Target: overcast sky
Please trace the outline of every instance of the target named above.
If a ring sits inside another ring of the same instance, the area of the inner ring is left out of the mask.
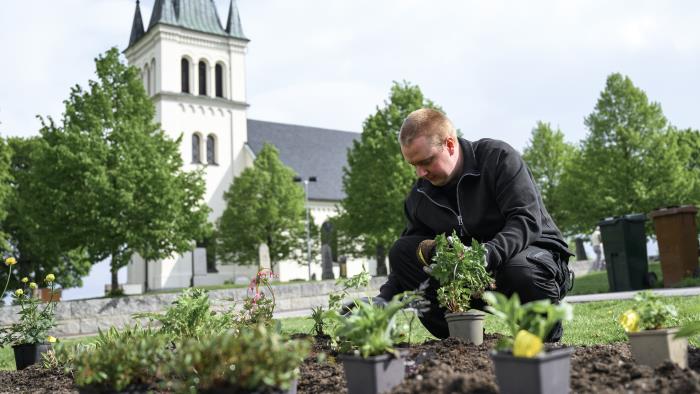
[[[427,97],[440,104],[468,139],[491,137],[503,139],[522,151],[537,120],[544,120],[562,128],[568,141],[577,142],[586,135],[583,119],[591,111],[609,73],[620,72],[627,75],[655,101],[660,102],[669,120],[677,126],[700,128],[700,1],[592,1],[300,0],[238,0],[245,35],[250,39],[247,58],[247,88],[250,118],[361,132],[363,120],[387,98],[392,81],[406,80],[419,85]],[[59,117],[72,84],[84,84],[94,75],[94,57],[115,45],[123,50],[128,42],[135,0],[0,0],[0,135],[36,135],[38,130],[37,114]],[[142,0],[143,20],[149,21],[153,0]],[[229,0],[216,0],[221,18],[225,19]]]

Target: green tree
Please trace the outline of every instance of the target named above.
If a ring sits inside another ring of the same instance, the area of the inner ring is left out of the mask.
[[[561,180],[562,203],[567,214],[563,226],[570,232],[589,232],[601,218],[637,212],[646,213],[657,207],[691,202],[693,191],[693,180],[689,177],[687,148],[682,146],[680,136],[668,122],[659,104],[649,101],[644,91],[635,86],[629,78],[618,74],[611,74],[608,79],[594,110],[584,121],[590,132],[581,145],[581,149],[567,165]]]
[[[10,168],[11,148],[8,143],[4,138],[0,137],[0,222],[6,217],[9,203],[13,191],[12,182],[13,180]],[[7,234],[3,226],[0,230],[0,240],[4,241],[0,245],[0,246],[6,248],[7,246],[6,241]]]
[[[355,141],[347,156],[347,165],[343,170],[343,186],[346,196],[341,205],[342,218],[338,221],[344,232],[359,243],[356,254],[376,257],[378,275],[386,275],[385,264],[386,253],[391,245],[400,235],[405,225],[403,202],[415,179],[414,169],[404,161],[398,140],[398,132],[404,120],[412,111],[425,107],[441,109],[424,97],[419,87],[406,82],[400,83],[395,82],[392,87],[389,99],[364,121],[362,134],[359,141]]]
[[[41,185],[42,180],[33,178],[33,165],[41,151],[42,140],[38,137],[26,138],[8,138],[8,146],[11,152],[10,168],[11,190],[7,206],[7,215],[2,221],[2,226],[8,237],[8,253],[16,257],[18,263],[14,274],[15,280],[10,282],[9,288],[21,287],[19,280],[23,277],[33,278],[39,284],[47,274],[52,273],[56,276],[56,283],[63,288],[82,286],[82,277],[89,273],[91,262],[83,249],[66,249],[48,229],[40,225],[41,217],[37,216],[42,211],[35,208],[42,199],[37,199],[36,187]]]
[[[94,263],[111,256],[112,289],[118,289],[117,270],[128,263],[133,253],[138,253],[148,260],[162,258],[192,249],[193,241],[202,239],[209,230],[207,223],[208,207],[203,203],[204,185],[201,173],[182,171],[183,161],[179,152],[180,140],[169,139],[154,120],[155,108],[145,91],[137,69],[121,63],[116,47],[96,59],[97,81],[90,80],[87,91],[76,85],[65,103],[62,127],[57,126],[51,118],[42,121],[41,135],[45,143],[43,151],[35,165],[35,179],[41,179],[38,195],[42,223],[67,250],[83,247]]]
[[[687,200],[696,205],[700,205],[700,132],[696,130],[690,129],[677,130],[673,129],[673,138],[677,138],[676,144],[679,148],[682,162],[685,162],[685,170],[687,173],[687,179],[689,183],[691,197]]]
[[[564,142],[564,135],[560,129],[553,130],[550,123],[538,122],[532,133],[530,140],[523,153],[523,157],[529,168],[537,185],[541,192],[544,203],[547,209],[557,224],[563,217],[562,204],[560,200],[559,186],[566,163],[570,160],[575,150],[574,146]]]
[[[294,171],[282,163],[277,148],[266,143],[255,159],[252,167],[246,169],[234,181],[224,196],[226,207],[218,222],[216,251],[222,261],[253,265],[258,263],[258,255],[259,245],[264,243],[268,244],[272,269],[278,261],[292,257],[295,250],[299,250],[306,238],[305,225],[305,198],[303,189],[293,179],[295,175]],[[306,248],[302,247],[302,254],[306,254]]]

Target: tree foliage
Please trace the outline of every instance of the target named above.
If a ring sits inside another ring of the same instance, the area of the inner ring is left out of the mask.
[[[13,179],[10,169],[10,163],[12,151],[8,141],[1,137],[0,138],[0,221],[5,219],[7,215],[8,209],[13,191],[12,181]],[[0,229],[0,246],[7,249],[6,239],[7,233],[4,227]]]
[[[593,111],[585,120],[589,133],[572,159],[566,163],[561,182],[561,200],[565,221],[559,224],[569,232],[589,232],[601,218],[638,212],[646,213],[658,207],[693,202],[697,181],[688,170],[691,152],[683,141],[692,135],[680,133],[670,126],[658,103],[650,102],[644,92],[633,84],[629,78],[618,74],[610,75]]]
[[[96,59],[97,81],[91,80],[87,90],[75,85],[67,99],[61,127],[51,119],[42,120],[43,151],[34,166],[34,178],[42,182],[37,187],[39,201],[37,207],[42,223],[66,249],[84,248],[94,263],[111,255],[112,289],[117,287],[117,270],[127,264],[135,252],[147,259],[162,258],[192,249],[192,241],[203,238],[208,230],[207,221],[208,207],[203,203],[204,184],[201,174],[182,171],[183,162],[179,150],[180,140],[169,139],[154,120],[154,106],[144,89],[137,69],[121,63],[117,49],[113,48]]]
[[[567,162],[571,159],[575,151],[575,147],[565,142],[563,132],[559,129],[554,130],[549,123],[538,122],[532,133],[531,138],[523,153],[523,158],[527,164],[540,191],[546,208],[557,224],[563,218],[562,205],[559,185]]]
[[[361,139],[355,141],[347,156],[347,165],[343,170],[343,188],[347,197],[342,201],[342,216],[340,224],[347,235],[359,242],[360,249],[357,253],[367,256],[376,255],[378,263],[378,274],[384,274],[384,256],[393,242],[400,236],[405,224],[403,209],[403,202],[415,179],[415,173],[412,167],[404,161],[398,140],[398,132],[404,120],[412,111],[425,107],[440,109],[431,101],[425,98],[419,87],[406,82],[396,83],[392,86],[389,99],[364,121]]]
[[[224,196],[226,207],[218,222],[217,239],[217,252],[221,260],[241,264],[258,264],[258,246],[265,242],[268,246],[272,265],[278,261],[291,257],[294,251],[299,249],[301,240],[305,240],[305,200],[304,191],[293,179],[295,175],[294,171],[282,163],[277,148],[266,143],[255,159],[253,166],[244,170],[234,181]],[[304,246],[303,253],[307,252]]]
[[[53,273],[57,279],[57,283],[63,288],[82,286],[82,277],[89,273],[91,265],[84,248],[79,247],[72,249],[61,241],[52,231],[41,224],[43,220],[40,204],[45,203],[43,199],[37,197],[43,181],[34,177],[33,166],[41,152],[43,140],[37,137],[27,138],[9,138],[8,143],[11,153],[10,169],[12,192],[9,197],[6,216],[2,222],[2,226],[8,237],[8,252],[18,260],[17,269],[14,273],[15,280],[10,281],[10,289],[21,287],[19,280],[23,277],[28,277],[37,283],[49,273]]]

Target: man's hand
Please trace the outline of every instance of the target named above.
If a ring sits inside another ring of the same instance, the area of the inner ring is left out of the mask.
[[[338,313],[343,316],[346,317],[350,316],[357,305],[357,303],[364,303],[374,305],[384,308],[388,303],[384,298],[377,296],[375,297],[363,297],[358,299],[354,299],[349,301],[342,305]]]
[[[416,253],[419,261],[426,267],[431,265],[434,254],[436,242],[432,239],[427,239],[420,242],[417,249]]]

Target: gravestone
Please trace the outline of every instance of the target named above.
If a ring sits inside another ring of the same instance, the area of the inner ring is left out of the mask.
[[[344,254],[339,257],[339,276],[342,278],[347,278],[347,258]]]
[[[265,243],[261,243],[259,247],[259,269],[271,269],[271,267],[269,249],[268,245]]]
[[[330,245],[324,244],[321,249],[322,259],[322,279],[334,279],[332,255],[332,251]]]

